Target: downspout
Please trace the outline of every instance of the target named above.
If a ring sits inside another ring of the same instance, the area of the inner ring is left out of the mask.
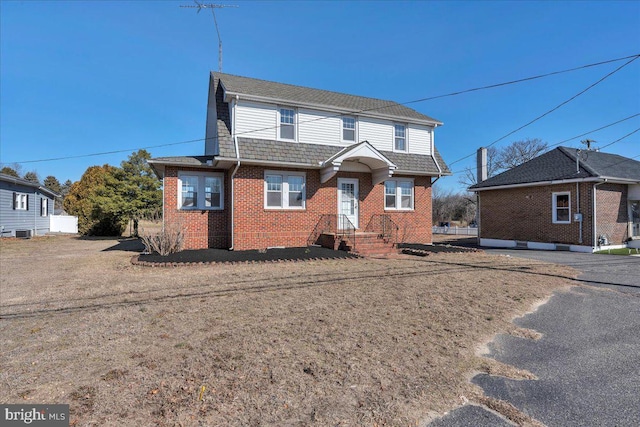
[[[576,193],[577,213],[581,214],[580,201],[580,197],[579,184],[580,183],[576,182]],[[579,238],[578,243],[581,244],[583,243],[583,219],[580,215],[579,220]]]
[[[232,128],[234,144],[236,155],[236,165],[234,170],[231,175],[230,179],[231,189],[231,204],[230,208],[231,220],[231,244],[229,250],[234,250],[234,214],[235,210],[234,191],[234,179],[237,172],[241,164],[240,157],[238,142],[236,132],[236,110],[237,102],[240,96],[236,95],[234,100],[232,100]]]
[[[599,240],[597,234],[597,186],[604,184],[608,181],[605,177],[604,181],[594,184],[593,189],[593,245],[594,249],[599,246]]]

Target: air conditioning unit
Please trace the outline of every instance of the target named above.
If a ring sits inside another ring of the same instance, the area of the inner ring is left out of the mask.
[[[16,233],[16,238],[21,238],[28,239],[32,237],[32,230],[16,230],[15,235]]]

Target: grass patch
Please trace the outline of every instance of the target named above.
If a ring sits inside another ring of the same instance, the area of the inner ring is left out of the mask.
[[[640,254],[640,249],[634,248],[620,248],[616,249],[611,249],[603,250],[595,252],[596,254],[617,255],[636,255]]]

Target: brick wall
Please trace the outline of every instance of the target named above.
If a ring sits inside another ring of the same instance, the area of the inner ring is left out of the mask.
[[[628,186],[621,184],[604,184],[598,186],[596,191],[597,225],[597,236],[606,235],[610,244],[623,244],[628,238]]]
[[[229,186],[229,172],[224,170],[200,169],[190,169],[190,171],[207,172],[221,172],[225,174],[223,186],[224,196],[224,210],[178,210],[178,169],[174,167],[166,167],[164,181],[164,224],[178,224],[185,228],[185,249],[220,248],[228,248],[230,219],[228,214],[230,197]]]
[[[482,191],[480,195],[480,238],[571,244],[579,245],[580,226],[579,222],[573,222],[573,214],[577,212],[577,193],[575,184],[558,185]],[[591,199],[592,195],[591,184],[583,182],[580,186],[580,209],[583,214],[582,237],[582,244],[591,245],[592,214]],[[553,192],[570,192],[571,214],[572,220],[571,224],[554,224],[552,218],[552,196]]]
[[[275,246],[306,246],[308,238],[322,214],[337,214],[337,178],[357,178],[359,182],[359,229],[364,230],[373,214],[388,214],[400,228],[398,236],[402,242],[427,243],[432,242],[431,219],[431,186],[429,177],[416,177],[414,181],[414,211],[384,211],[384,184],[372,185],[371,173],[340,173],[324,184],[320,184],[320,173],[316,170],[306,170],[306,206],[304,210],[276,210],[264,208],[264,171],[275,169],[255,166],[240,166],[234,180],[235,201],[233,245],[235,250],[258,249]],[[189,169],[195,171],[225,173],[224,186],[224,211],[196,210],[178,210],[178,170],[174,167],[166,167],[164,183],[165,224],[178,222],[186,228],[186,249],[211,248],[227,248],[231,246],[230,179],[231,171],[216,171],[209,169]],[[285,171],[301,171],[294,169],[277,169]]]

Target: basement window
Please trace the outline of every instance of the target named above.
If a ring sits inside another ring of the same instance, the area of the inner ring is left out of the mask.
[[[552,193],[552,222],[555,224],[571,224],[570,192],[560,192],[558,193]]]

